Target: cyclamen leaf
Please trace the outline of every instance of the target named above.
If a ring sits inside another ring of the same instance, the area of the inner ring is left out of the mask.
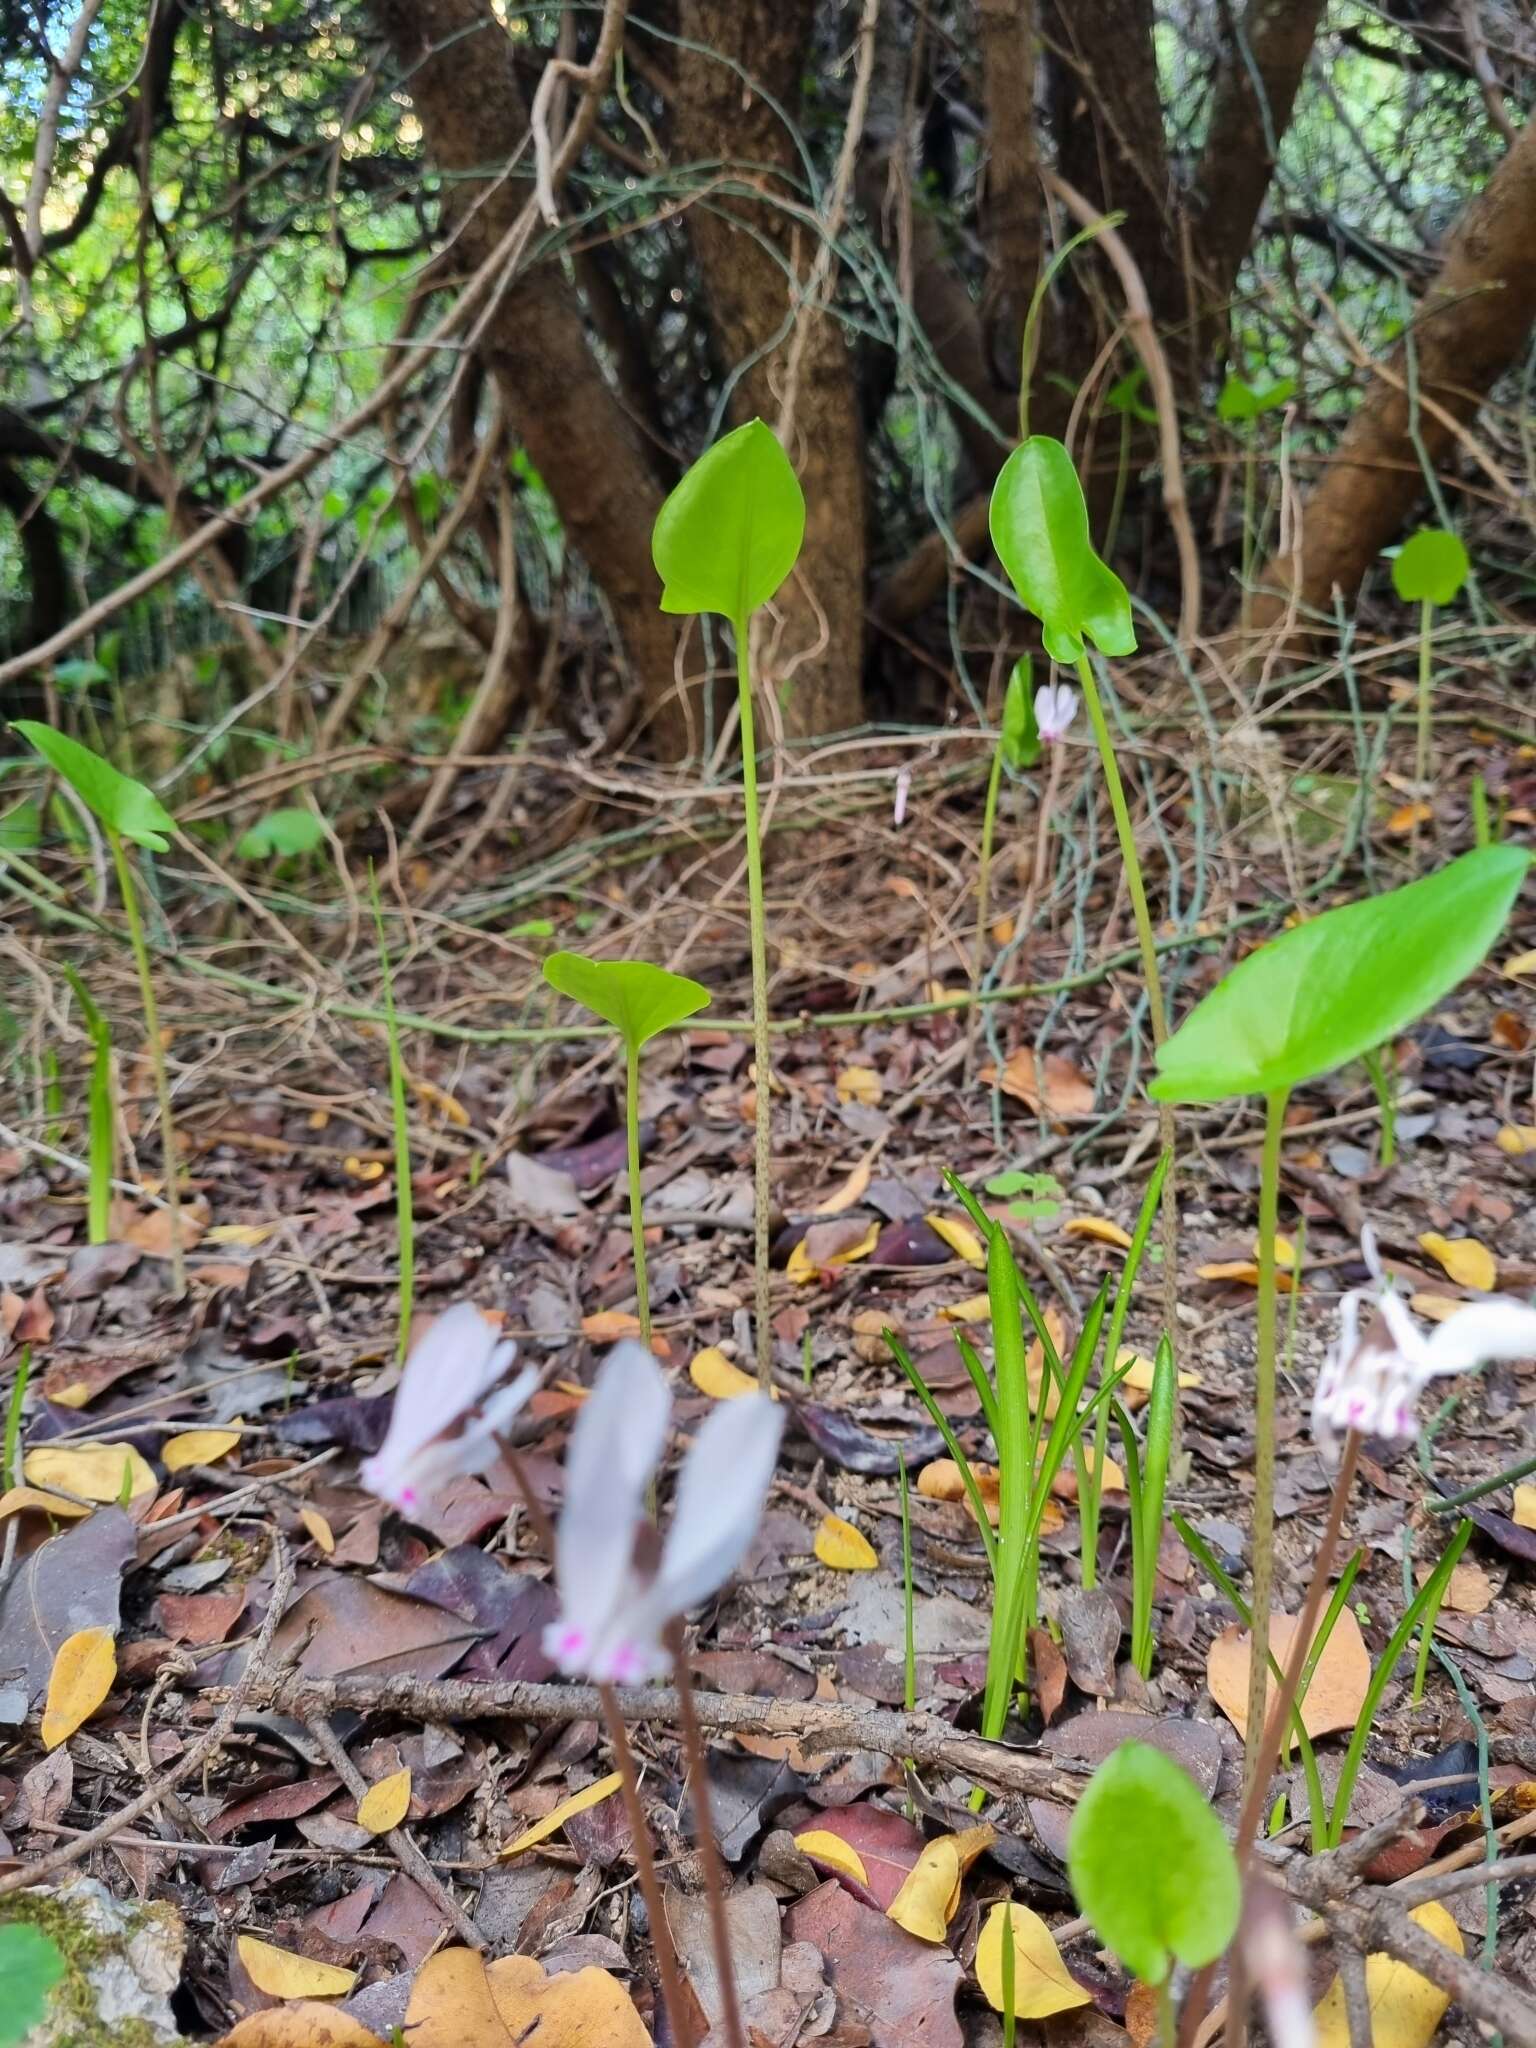
[[[1333,909],[1277,937],[1235,967],[1162,1046],[1149,1092],[1156,1100],[1213,1101],[1286,1089],[1338,1068],[1398,1035],[1476,969],[1502,929],[1532,857],[1522,846],[1500,845],[1470,851],[1436,873],[1386,894]]]
[[[1450,603],[1458,595],[1470,571],[1468,552],[1458,535],[1445,529],[1420,529],[1405,542],[1393,560],[1392,574],[1395,593],[1405,601],[1427,601],[1438,606]]]
[[[75,792],[102,823],[136,845],[155,851],[165,851],[170,843],[164,835],[175,830],[175,821],[148,787],[126,776],[90,748],[38,721],[14,720],[13,729],[21,734]]]
[[[273,811],[242,835],[236,846],[237,856],[243,859],[296,856],[311,851],[325,839],[323,822],[313,813],[296,807],[285,807]]]
[[[1023,604],[1042,621],[1045,650],[1058,662],[1073,663],[1083,655],[1085,635],[1106,655],[1128,655],[1137,649],[1130,604],[1124,584],[1093,550],[1082,489],[1068,451],[1059,440],[1034,435],[1011,453],[992,492],[989,519],[992,542]]]
[[[663,583],[661,610],[679,614],[716,613],[739,622],[774,596],[795,565],[804,535],[805,501],[795,472],[773,432],[759,419],[724,436],[694,463],[663,504],[652,534],[652,556]]]
[[[57,1944],[41,1930],[20,1920],[0,1926],[0,2048],[8,2048],[29,2036],[45,2017],[50,1991],[65,1975],[65,1963]]]
[[[542,967],[546,981],[559,992],[572,998],[612,1025],[622,1036],[626,1045],[637,1050],[651,1038],[708,1006],[711,994],[697,982],[648,963],[635,961],[597,961],[568,950],[551,954]]]
[[[1068,1871],[1076,1901],[1105,1944],[1145,1984],[1161,1984],[1175,1960],[1195,1969],[1221,1955],[1237,1930],[1242,1890],[1236,1862],[1220,1820],[1192,1779],[1163,1753],[1133,1740],[1116,1749],[1096,1771],[1076,1808],[1068,1838]]]

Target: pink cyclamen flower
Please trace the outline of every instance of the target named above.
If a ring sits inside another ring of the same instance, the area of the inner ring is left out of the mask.
[[[1344,1294],[1340,1304],[1340,1332],[1318,1378],[1312,1409],[1312,1435],[1326,1458],[1336,1456],[1338,1435],[1351,1430],[1381,1438],[1411,1439],[1417,1433],[1417,1398],[1431,1378],[1461,1374],[1493,1359],[1536,1357],[1536,1309],[1500,1297],[1466,1304],[1426,1335],[1383,1272],[1370,1228],[1362,1236],[1362,1252],[1374,1285]],[[1362,1308],[1369,1312],[1362,1335]]]
[[[365,1488],[409,1515],[454,1477],[485,1472],[496,1460],[498,1439],[538,1385],[538,1372],[530,1367],[509,1385],[496,1389],[516,1359],[516,1343],[501,1337],[474,1305],[462,1302],[438,1317],[408,1355],[396,1393],[385,1440],[378,1452],[364,1461],[360,1475]]]
[[[893,809],[893,827],[900,828],[904,822],[910,791],[912,772],[910,767],[902,767],[896,775]]]
[[[653,1356],[636,1341],[624,1341],[607,1358],[574,1425],[565,1468],[565,1496],[557,1530],[555,1565],[561,1610],[544,1634],[544,1651],[565,1675],[628,1685],[667,1675],[672,1659],[662,1639],[669,1624],[718,1590],[742,1561],[758,1524],[777,1457],[783,1418],[773,1401],[757,1394],[724,1401],[706,1418],[683,1464],[668,1533],[657,1558],[644,1501],[666,1443],[672,1396]]]
[[[1316,2029],[1310,1997],[1307,1962],[1292,1919],[1290,1906],[1267,1877],[1259,1875],[1245,1889],[1241,1942],[1249,1976],[1260,1996],[1271,2048],[1315,2048]]]
[[[1042,743],[1053,744],[1063,739],[1075,719],[1079,701],[1079,691],[1067,684],[1047,685],[1037,688],[1034,701],[1037,730]]]

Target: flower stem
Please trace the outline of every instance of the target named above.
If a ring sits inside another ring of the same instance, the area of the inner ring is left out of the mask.
[[[755,1345],[758,1380],[765,1394],[771,1386],[771,1319],[769,1245],[771,1182],[771,1053],[768,1017],[766,934],[750,648],[750,614],[733,620],[737,664],[752,973],[752,1014],[755,1069],[754,1236]]]
[[[748,2048],[739,2005],[727,1910],[726,1877],[713,1827],[706,1752],[696,1711],[682,1623],[674,1620],[667,1630],[666,1641],[673,1660],[679,1704],[679,1714],[692,1799],[697,1841],[705,1880],[718,1985],[728,2048]]]
[[[691,2048],[693,2037],[688,2006],[665,1913],[665,1906],[642,1803],[633,1754],[612,1685],[598,1687],[611,1749],[621,1778],[621,1793],[630,1830],[640,1888],[646,1906],[662,1999],[673,2040],[683,2048]]]
[[[1255,1478],[1252,1517],[1252,1636],[1245,1745],[1245,1795],[1249,1800],[1261,1795],[1254,1790],[1264,1743],[1268,1678],[1269,1622],[1273,1583],[1277,1290],[1276,1243],[1281,1142],[1289,1089],[1278,1089],[1267,1097],[1259,1199],[1259,1255],[1255,1424]]]
[[[627,1170],[630,1218],[640,1339],[648,1349],[651,1344],[651,1322],[640,1175],[639,1097],[639,1046],[632,1043],[626,1047],[626,1092]]]
[[[1433,641],[1433,607],[1431,599],[1421,601],[1418,682],[1416,766],[1415,779],[1420,796],[1426,800],[1430,779],[1432,727],[1431,712],[1431,680]]]
[[[1388,1072],[1387,1060],[1377,1048],[1365,1054],[1364,1061],[1381,1113],[1378,1159],[1380,1167],[1384,1170],[1395,1164],[1396,1131],[1395,1075]]]
[[[978,992],[983,985],[986,967],[992,858],[996,818],[1003,763],[1002,743],[1000,739],[994,750],[985,796],[978,876],[977,927],[973,981]],[[967,1072],[971,1066],[980,1019],[978,1011],[973,1010],[969,1026],[966,1059]]]
[[[1085,650],[1077,659],[1077,674],[1097,746],[1114,820],[1131,900],[1148,1002],[1154,1047],[1161,1047],[1167,1036],[1167,1017],[1155,939],[1129,808],[1091,662]],[[1161,1192],[1160,1215],[1163,1264],[1163,1327],[1171,1344],[1176,1343],[1178,1291],[1175,1123],[1172,1103],[1158,1102],[1159,1147],[1169,1161]]]
[[[171,1273],[174,1292],[178,1298],[186,1293],[186,1273],[180,1203],[179,1177],[180,1163],[171,1106],[169,1081],[149,956],[138,905],[137,892],[120,834],[109,825],[106,830],[122,900],[138,977],[159,1114],[166,1194],[169,1211]]]

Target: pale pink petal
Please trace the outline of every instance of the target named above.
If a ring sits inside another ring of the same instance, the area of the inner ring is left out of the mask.
[[[637,1342],[619,1344],[605,1361],[573,1427],[564,1475],[565,1493],[557,1530],[556,1575],[562,1612],[550,1631],[597,1648],[611,1635],[615,1611],[629,1600],[633,1584],[631,1564],[646,1491],[665,1444],[672,1399],[656,1360]]]
[[[1427,1342],[1425,1372],[1435,1376],[1461,1373],[1490,1360],[1536,1358],[1536,1309],[1509,1299],[1497,1298],[1468,1304],[1436,1327]]]
[[[387,1432],[379,1451],[362,1465],[362,1483],[382,1496],[398,1503],[404,1474],[423,1449],[454,1426],[509,1369],[516,1357],[516,1344],[501,1337],[473,1304],[459,1303],[437,1318],[408,1356],[394,1400]]]
[[[782,1437],[783,1415],[779,1405],[759,1394],[719,1403],[703,1424],[685,1461],[658,1575],[643,1604],[644,1628],[637,1618],[630,1632],[644,1640],[720,1588],[744,1558],[759,1523]]]

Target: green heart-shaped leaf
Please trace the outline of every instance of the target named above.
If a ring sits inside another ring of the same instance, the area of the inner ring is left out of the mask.
[[[1235,1934],[1240,1916],[1241,1884],[1236,1861],[1219,1818],[1190,1777],[1161,1751],[1132,1740],[1120,1746],[1098,1767],[1077,1805],[1068,1837],[1068,1871],[1076,1902],[1101,1939],[1139,1980],[1154,1986],[1164,1981],[1174,1960],[1196,1969],[1220,1956]]]
[[[1405,542],[1394,557],[1392,569],[1393,586],[1400,599],[1444,605],[1456,599],[1471,569],[1467,550],[1458,535],[1445,529],[1420,529]]]
[[[21,719],[12,724],[104,824],[125,839],[153,851],[165,851],[170,842],[164,835],[175,830],[175,821],[148,787],[126,776],[94,751],[48,725]]]
[[[652,535],[652,558],[663,582],[662,611],[681,614],[717,613],[735,621],[743,620],[775,594],[794,567],[804,535],[805,502],[797,477],[775,435],[757,418],[726,435],[695,462],[662,505]]]
[[[1141,422],[1155,424],[1157,420],[1156,411],[1141,395],[1145,385],[1147,373],[1144,365],[1138,364],[1109,388],[1105,395],[1105,406],[1118,413],[1127,414]]]
[[[21,2042],[39,2026],[46,2014],[51,1990],[65,1975],[65,1962],[56,1942],[38,1928],[19,1920],[0,1927],[0,2048]]]
[[[649,1039],[708,1006],[712,996],[696,981],[641,961],[597,961],[568,950],[551,954],[543,966],[544,979],[557,991],[572,998],[612,1025],[621,1035],[627,1048],[638,1051]]]
[[[1436,873],[1392,892],[1333,909],[1279,936],[1237,965],[1160,1048],[1151,1096],[1167,1101],[1212,1101],[1283,1090],[1340,1067],[1393,1038],[1440,1000],[1478,966],[1503,927],[1532,857],[1524,847],[1496,845],[1469,852]]]
[[[292,857],[311,851],[323,841],[325,836],[323,824],[314,813],[297,807],[284,807],[271,812],[243,834],[237,843],[236,852],[241,859],[262,859],[270,857]]]
[[[1031,658],[1024,654],[1015,664],[1008,683],[1002,717],[1000,745],[1005,765],[1014,774],[1032,766],[1039,760],[1042,750],[1034,704],[1033,671]]]
[[[1234,373],[1229,373],[1218,399],[1217,410],[1219,419],[1228,424],[1251,421],[1264,413],[1279,408],[1292,396],[1298,384],[1294,377],[1283,378],[1262,389],[1255,388]]]
[[[1000,473],[991,498],[989,524],[994,547],[1023,604],[1042,621],[1045,650],[1058,662],[1073,663],[1083,655],[1085,635],[1106,655],[1127,655],[1137,649],[1130,604],[1124,585],[1092,548],[1086,505],[1078,478],[1065,445],[1049,436],[1033,436],[1013,451]]]

